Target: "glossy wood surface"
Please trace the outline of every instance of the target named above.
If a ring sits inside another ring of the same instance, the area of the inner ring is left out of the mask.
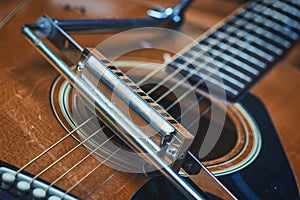
[[[41,1],[35,0],[27,3],[13,16],[4,25],[3,21],[0,31],[0,89],[1,93],[0,100],[0,159],[18,167],[22,166],[58,139],[64,136],[65,132],[56,120],[49,105],[49,92],[52,82],[58,74],[21,35],[21,25],[27,23],[33,23],[41,16],[46,14],[54,18],[64,19],[79,18],[97,18],[144,17],[146,11],[149,7],[149,1],[133,1],[129,4],[124,1],[72,1],[72,3],[63,0]],[[300,182],[300,151],[297,144],[300,139],[299,129],[300,111],[300,95],[299,91],[300,81],[299,47],[297,47],[280,63],[253,89],[253,93],[260,97],[269,111],[295,173],[298,183]],[[191,8],[187,13],[186,22],[181,29],[187,35],[196,38],[240,5],[240,1],[205,0],[205,1],[196,0]],[[85,187],[75,188],[75,193],[94,199],[101,197],[112,198],[111,188],[121,188],[114,191],[119,194],[119,199],[128,198],[144,181],[144,177],[137,175],[133,179],[131,175],[120,173],[112,179],[110,183],[100,190],[90,191],[91,185],[100,184],[104,181],[103,174],[109,176],[114,172],[106,167],[100,167],[92,180],[86,182]],[[70,138],[59,146],[59,150],[51,151],[48,156],[29,168],[28,171],[34,174],[70,149],[76,142]],[[101,35],[76,35],[75,39],[83,46],[94,46],[111,35],[106,33]],[[57,173],[66,169],[76,163],[76,157],[70,159],[57,166],[54,166],[53,170],[43,175],[49,181],[54,180]],[[21,1],[10,1],[6,3],[1,0],[0,9],[0,17],[2,21]],[[80,179],[82,172],[79,167],[74,176],[68,177],[57,185],[72,185]],[[91,168],[97,165],[97,160],[90,158],[89,163],[82,167]],[[83,156],[87,154],[83,149],[77,151],[76,156]],[[172,5],[175,1],[169,3],[163,2],[162,5]],[[66,9],[67,4],[72,9]]]

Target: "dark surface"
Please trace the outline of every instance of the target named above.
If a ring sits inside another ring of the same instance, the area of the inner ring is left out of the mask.
[[[218,179],[239,199],[299,199],[299,194],[295,180],[290,166],[276,132],[268,114],[264,106],[258,98],[250,94],[246,94],[241,102],[245,107],[253,116],[261,132],[263,145],[260,153],[256,160],[248,167],[232,174],[218,177]],[[148,181],[140,190],[136,192],[132,199],[182,199],[183,197],[168,181],[161,177]],[[219,198],[206,194],[208,199],[217,199]]]

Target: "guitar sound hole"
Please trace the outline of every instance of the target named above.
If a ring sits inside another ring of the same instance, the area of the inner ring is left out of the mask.
[[[238,139],[237,134],[236,128],[234,124],[230,118],[226,116],[225,122],[219,139],[213,149],[204,157],[200,159],[203,161],[208,161],[216,159],[221,157],[229,153],[234,147]],[[211,119],[211,113],[210,111],[200,118],[199,123],[195,124],[190,127],[185,127],[190,131],[195,130],[193,126],[198,126],[196,135],[195,133],[195,138],[190,150],[196,155],[199,155],[199,150],[202,144],[207,132],[209,125],[214,126],[223,126],[217,120]],[[181,115],[182,115],[181,111],[185,111],[189,109],[190,104],[184,99],[177,103],[167,112],[170,114],[180,123],[182,118]],[[175,95],[172,91],[167,97],[162,99],[159,104],[166,109],[177,99]],[[168,88],[161,86],[154,92],[149,95],[155,100],[159,99],[160,97],[168,91]],[[211,105],[209,100],[205,99],[200,102],[198,106],[202,110],[207,110]],[[154,84],[148,84],[141,87],[146,92],[157,85]],[[197,93],[197,98],[201,100],[201,95]],[[198,109],[190,109],[190,112],[194,112]],[[189,116],[189,113],[184,113],[183,117],[185,116]],[[192,115],[201,115],[201,113],[195,113]],[[180,106],[180,105],[184,107],[181,110]],[[192,123],[193,119],[190,119],[191,123]],[[215,109],[221,109],[220,107]]]
[[[166,110],[191,133],[195,136],[194,140],[190,148],[193,154],[201,159],[206,167],[212,171],[216,176],[228,174],[247,166],[257,157],[261,147],[261,137],[254,121],[244,108],[239,104],[231,104],[225,105],[221,103],[214,103],[213,111],[210,111],[211,103],[209,99],[205,98],[197,91],[193,91],[194,97],[187,97],[181,98],[182,94],[188,89],[186,85],[182,85],[175,90],[166,95],[176,82],[173,80],[163,86],[158,87],[155,91],[150,93],[151,97]],[[67,130],[71,130],[88,119],[96,115],[78,97],[74,99],[70,85],[66,83],[63,79],[58,79],[51,92],[52,106],[58,119]],[[100,145],[109,138],[113,137],[112,141],[114,146],[117,148],[121,147],[123,150],[131,152],[130,148],[112,132],[107,127],[85,146],[90,150]],[[103,126],[103,123],[95,120],[89,122],[87,126],[73,136],[80,140],[83,140]],[[220,127],[219,133],[210,149],[204,154],[201,148],[209,135],[215,133],[210,131],[212,127]],[[137,82],[148,74],[148,70],[140,70],[131,70],[127,75],[135,82]],[[141,86],[144,91],[148,92],[160,82],[163,77],[158,76]],[[105,147],[101,148],[95,154],[96,158],[104,159],[111,150]],[[226,108],[226,113],[225,120],[221,120],[214,116],[215,109],[224,113]],[[127,163],[131,163],[131,158],[117,157]],[[78,119],[72,117],[75,112]],[[174,102],[180,98],[180,102]],[[154,139],[158,144],[159,140]],[[128,168],[129,172],[132,169]]]
[[[204,157],[200,159],[203,161],[210,161],[221,157],[229,153],[233,149],[236,144],[237,140],[237,133],[234,124],[229,117],[226,117],[224,127],[218,141],[212,150]],[[197,133],[195,134],[195,138],[190,150],[196,155],[198,155],[199,151],[207,132],[209,125],[214,126],[220,126],[216,120],[210,119],[211,113],[207,112],[199,121],[200,122],[190,127],[190,128],[186,127],[189,131],[194,130],[194,126],[198,126]],[[181,122],[181,118],[182,110],[187,110],[190,105],[184,101],[184,99],[176,104],[170,109],[168,111],[175,119]],[[158,102],[163,108],[167,109],[173,102],[177,100],[175,94],[171,92],[164,98]],[[160,97],[168,91],[168,88],[161,86],[154,92],[149,95],[155,100],[159,99]],[[115,136],[112,140],[113,142],[124,150],[131,151],[131,150],[122,140]],[[157,85],[153,84],[147,84],[142,86],[142,89],[147,92]],[[211,106],[209,100],[202,100],[198,106],[201,107],[205,106],[207,107]],[[115,134],[106,127],[103,131],[105,135],[109,138]],[[87,107],[85,112],[79,111],[81,113],[89,112]],[[195,112],[196,109],[190,109],[190,112]],[[99,119],[99,123],[102,127],[103,124]],[[200,94],[198,94],[197,98],[200,98]],[[189,113],[184,114],[189,117]],[[179,107],[183,105],[183,109]],[[201,108],[205,111],[206,109]],[[221,109],[220,107],[216,109]],[[192,114],[195,115],[196,113]],[[192,118],[191,121],[192,124]]]

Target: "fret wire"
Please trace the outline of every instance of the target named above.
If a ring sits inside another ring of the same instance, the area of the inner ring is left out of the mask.
[[[267,16],[270,16],[272,18],[277,19],[277,20],[282,22],[284,25],[286,20],[287,21],[288,21],[290,26],[294,27],[295,29],[299,31],[300,27],[300,23],[293,19],[275,10],[270,9],[272,8],[267,8],[267,11],[266,9],[267,14],[271,14]]]
[[[290,18],[297,18],[296,20],[300,21],[300,17],[295,14],[300,12],[300,10],[294,7],[293,7],[286,3],[284,2],[278,1],[271,5],[272,7],[272,9],[276,10],[276,11],[284,13],[284,15],[288,16]],[[264,2],[261,4],[265,4]]]
[[[224,71],[224,73],[226,72],[230,74],[237,79],[242,79],[242,81],[245,81],[249,83],[252,81],[252,78],[244,73],[241,72],[230,66],[228,65],[235,65],[231,62],[227,61],[226,65],[221,68],[220,71]],[[220,57],[214,59],[214,63],[215,63],[221,66],[222,65],[226,62],[225,60]],[[197,60],[199,62],[203,62],[205,61],[204,58],[199,57]],[[213,65],[213,63],[210,63],[208,64]]]
[[[237,58],[241,58],[246,60],[251,63],[253,64],[249,65],[254,69],[258,68],[257,69],[259,72],[267,67],[266,65],[275,59],[273,56],[267,54],[263,51],[259,49],[258,49],[253,45],[251,43],[245,42],[239,42],[242,40],[235,42],[234,41],[235,37],[229,36],[227,36],[227,39],[221,42],[224,42],[229,43],[225,45],[221,43],[216,48],[225,49],[228,51]],[[241,54],[240,50],[241,46],[247,46],[247,49],[244,49]],[[214,49],[217,50],[219,49]]]
[[[282,51],[282,49],[286,49],[286,48],[282,43],[277,40],[275,40],[272,36],[261,33],[256,32],[252,29],[253,27],[252,28],[248,26],[249,27],[243,26],[245,27],[240,27],[244,29],[244,33],[245,32],[249,34],[258,36],[257,37],[257,38],[261,38],[261,39],[266,41],[264,42],[268,42],[270,43],[274,46],[276,46],[280,48]],[[243,23],[243,20],[242,19],[235,24],[229,24],[232,25],[237,25],[241,26],[239,24]],[[281,40],[283,39],[278,39]],[[290,44],[285,44],[288,45]]]
[[[249,30],[255,30],[256,33],[260,35],[263,35],[276,43],[277,43],[285,48],[290,48],[291,46],[291,42],[283,39],[283,38],[280,37],[276,35],[269,31],[265,30],[262,28],[249,23],[250,24],[248,24],[244,27]]]
[[[163,84],[168,80],[170,80],[171,76],[176,73],[172,73],[172,75],[171,75],[166,79],[159,84],[157,85],[153,88],[151,88],[153,89],[149,91],[148,94],[152,93],[153,91],[154,90],[158,88],[161,84]],[[231,91],[234,93],[235,93],[235,91]],[[216,83],[215,80],[214,83]],[[226,87],[229,89],[227,86]],[[213,80],[212,78],[211,80]]]
[[[300,10],[300,4],[296,4],[299,3],[299,0],[294,0],[296,1],[291,0],[287,2]]]
[[[199,71],[194,70],[187,68],[184,69],[182,69],[182,72],[187,72],[188,75],[189,76],[184,79],[179,80],[176,84],[163,95],[159,98],[160,101],[162,96],[163,98],[167,94],[174,90],[175,87],[175,89],[180,85],[182,85],[182,83],[189,79],[193,77],[192,76],[202,77],[203,80],[208,81],[219,87],[221,84],[223,88],[235,95],[239,94],[238,93],[238,91],[232,87],[227,86],[229,85],[223,84],[227,81],[222,79],[222,83],[221,81],[219,77],[220,77],[219,72],[217,69],[208,70],[204,68],[199,69]],[[201,74],[200,76],[196,75],[195,71]],[[214,74],[216,71],[218,75]],[[203,83],[202,81],[201,84]]]
[[[251,37],[247,37],[243,38],[243,39],[247,40],[252,43],[254,43],[260,47],[260,48],[265,50],[266,51],[272,52],[276,54],[278,56],[282,55],[283,52],[282,49],[275,46],[271,43],[267,42],[263,40],[259,37],[258,38],[255,34],[251,34]],[[229,32],[231,29],[233,25],[232,26],[224,28],[223,27],[221,28],[223,32]],[[241,29],[239,33],[235,33],[238,35],[248,33],[249,35],[249,32],[247,32]],[[229,26],[227,23],[226,26]]]
[[[297,33],[291,30],[286,28],[286,27],[279,23],[277,23],[270,19],[265,23],[261,23],[262,20],[264,20],[266,19],[259,14],[259,13],[249,10],[249,13],[253,13],[254,16],[258,16],[253,20],[254,19],[250,16],[245,15],[247,16],[244,17],[248,20],[253,22],[250,22],[260,27],[265,27],[264,29],[267,31],[272,32],[269,30],[271,30],[277,34],[275,35],[281,35],[279,36],[285,39],[285,40],[292,41],[296,39],[297,39],[298,35]]]
[[[240,46],[244,46],[247,45],[247,50],[246,48],[242,54],[249,55],[247,54],[251,55],[256,59],[251,62],[253,63],[259,66],[261,67],[259,68],[264,68],[265,63],[264,62],[270,62],[274,60],[274,56],[272,55],[267,54],[265,50],[262,50],[262,48],[256,47],[255,43],[251,42],[255,39],[250,39],[251,35],[248,35],[240,40],[236,42],[234,42],[235,38],[240,34],[236,32],[235,32],[227,35],[227,38],[223,40],[226,42],[226,46],[223,45],[223,49],[224,48],[228,49],[233,48],[239,50]],[[210,38],[214,39],[218,39],[220,36],[221,35],[226,33],[224,33],[219,32],[217,33]],[[261,63],[262,62],[260,65],[257,63],[257,58],[260,58],[258,59]],[[240,56],[245,58],[247,56]],[[265,61],[260,61],[260,60],[264,60]],[[222,48],[222,46],[218,46]],[[243,53],[246,52],[248,52],[248,54],[247,53]],[[240,53],[241,52],[237,53],[240,54]]]
[[[246,60],[257,66],[258,66],[263,69],[266,68],[266,63],[263,62],[254,57],[250,56],[243,51],[238,51],[241,49],[237,49],[229,45],[230,44],[232,44],[233,43],[227,40],[226,43],[225,43],[221,41],[216,47],[218,47],[225,51],[225,50],[231,52],[232,55],[237,58],[241,58]],[[208,41],[208,42],[216,40],[212,37],[211,37],[207,39]],[[247,47],[251,44],[247,43]],[[246,50],[245,48],[242,50]]]
[[[237,86],[241,88],[243,88],[246,86],[241,82],[235,82],[238,80],[236,80],[231,77],[227,75],[219,69],[219,73],[221,77],[230,82],[231,82]],[[192,59],[188,57],[186,57],[186,55],[181,56],[186,60],[194,65],[198,66],[202,65],[203,62],[200,62],[201,59],[196,58],[195,60]],[[214,64],[215,60],[214,61],[206,64],[206,66],[211,68],[213,70],[217,68],[218,66]],[[188,68],[182,69],[184,70],[188,70],[192,73],[198,76],[197,71],[198,70],[192,69]],[[190,52],[190,56],[192,54],[196,54],[194,52]],[[208,69],[204,68],[202,69],[208,71]],[[202,59],[204,62],[206,60]],[[202,70],[201,68],[200,70]]]
[[[257,12],[257,11],[253,9],[254,10],[250,10],[250,12],[256,13],[260,16],[274,22],[275,23],[276,23],[284,27],[286,28],[284,29],[290,29],[290,31],[292,31],[296,33],[300,32],[299,31],[298,29],[292,26],[289,25],[291,24],[288,24],[281,20],[273,17],[271,10],[272,12],[271,8],[270,11],[267,13]]]
[[[223,89],[224,88],[227,91],[234,95],[237,95],[238,93],[238,91],[232,88],[227,85],[225,85],[218,80],[217,79],[213,79],[213,77],[211,76],[213,72],[216,72],[216,70],[212,70],[211,72],[206,75],[207,74],[200,74],[203,76],[202,80],[198,81],[195,85],[192,85],[191,90],[186,90],[188,91],[184,94],[188,93],[187,94],[191,92],[192,90],[197,89],[197,87],[204,83],[204,81],[209,81],[209,83],[216,85],[218,87],[220,87],[221,84]],[[187,73],[191,75],[190,76],[194,75],[195,74]],[[185,97],[183,94],[182,97]]]
[[[226,62],[226,64],[225,66],[229,65],[235,67],[231,69],[234,70],[236,69],[234,68],[240,69],[232,72],[233,73],[235,73],[232,75],[238,75],[242,77],[243,76],[245,76],[244,80],[250,80],[247,82],[250,82],[254,76],[255,75],[259,73],[256,69],[254,69],[248,65],[243,63],[237,59],[232,57],[232,59],[228,56],[226,54],[222,54],[216,57],[215,56],[214,63],[218,64],[217,63],[221,66]],[[211,54],[218,55],[216,50],[212,49],[209,53]],[[198,60],[204,59],[206,58],[203,58],[199,57]],[[219,69],[222,70],[223,68]],[[204,63],[204,60],[203,61]]]
[[[239,82],[231,77],[222,72],[219,72],[219,75],[224,79],[239,87],[240,88],[245,88],[245,85],[241,82]],[[186,61],[191,63],[192,61],[193,65],[201,65],[202,63],[196,60],[192,60],[186,57],[185,56]],[[188,68],[184,68],[186,69],[182,69],[189,72],[197,76],[198,76],[197,72],[201,72],[202,71],[198,71],[194,69]],[[209,70],[205,68],[203,68],[199,70],[204,70],[208,72],[209,72]],[[208,64],[212,64],[210,63],[209,63],[205,66],[211,66]]]
[[[232,42],[234,39],[235,38],[230,35],[228,35],[227,38],[229,39],[226,39],[230,42],[231,46],[235,47],[235,45],[237,50],[240,45],[239,44],[239,43],[243,45],[249,44],[246,50],[246,51],[256,56],[260,57],[260,59],[265,59],[269,62],[275,61],[273,56],[268,54],[264,51],[259,48],[255,47],[254,45],[243,40],[241,40],[236,43]]]
[[[203,68],[198,70],[202,70],[201,77],[202,75],[202,80],[197,82],[196,84],[199,86],[207,81],[212,84],[213,84],[218,87],[222,86],[222,88],[223,88],[227,91],[234,95],[237,95],[238,93],[238,91],[233,88],[229,86],[224,84],[225,80],[220,80],[220,77],[214,73],[218,72],[217,68],[210,71],[204,69],[206,68]],[[193,76],[195,76],[195,74],[189,72],[187,73],[185,74],[188,75],[184,80],[180,80],[180,81],[176,83],[176,85],[178,88],[179,84],[177,84],[177,83],[181,83],[184,81],[189,79]],[[183,69],[179,72],[183,72],[185,71],[187,72],[186,69]],[[167,93],[169,93],[173,90],[169,89]],[[177,66],[178,66],[176,63],[174,64]],[[193,87],[193,89],[197,89],[195,88]],[[206,71],[206,73],[203,72]],[[217,76],[216,77],[216,78],[213,77]]]
[[[225,54],[219,55],[219,56],[225,60],[226,61],[230,59],[230,61],[232,61],[237,64],[240,68],[242,68],[248,72],[257,76],[259,75],[259,71],[251,66],[245,62],[242,62],[241,59],[238,59],[232,56],[228,55],[224,53]],[[215,49],[211,49],[210,52],[211,53],[214,55],[218,55],[219,52],[219,51]],[[230,51],[229,53],[231,53]]]

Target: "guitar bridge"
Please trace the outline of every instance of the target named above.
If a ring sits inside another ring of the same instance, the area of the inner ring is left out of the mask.
[[[4,163],[6,166],[0,166],[0,192],[1,198],[8,199],[40,199],[59,200],[57,199],[66,200],[76,200],[79,199],[75,197],[58,188],[38,179],[33,179],[33,177],[26,173],[21,172],[19,173],[12,167]]]

